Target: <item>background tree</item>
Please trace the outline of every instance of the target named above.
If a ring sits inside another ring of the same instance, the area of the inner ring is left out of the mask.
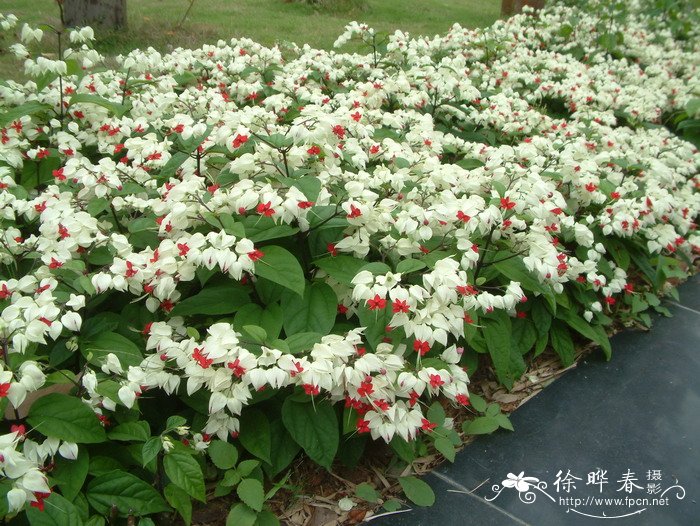
[[[112,29],[121,29],[126,27],[127,23],[127,13],[126,0],[56,0],[62,12],[62,20],[65,27],[86,26],[84,25],[97,26]]]
[[[505,16],[509,16],[515,14],[520,13],[525,6],[529,6],[533,7],[537,9],[544,7],[544,0],[502,0],[501,14]]]

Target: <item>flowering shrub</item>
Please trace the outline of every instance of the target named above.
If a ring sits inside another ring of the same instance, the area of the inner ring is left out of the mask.
[[[450,458],[461,439],[436,398],[487,413],[468,429],[476,434],[511,424],[468,390],[468,377],[482,361],[508,389],[526,370],[526,359],[552,347],[565,366],[573,362],[576,338],[595,341],[610,355],[606,329],[615,322],[647,324],[668,279],[684,277],[700,247],[695,225],[698,209],[698,24],[676,29],[652,19],[645,2],[635,0],[614,11],[592,0],[589,11],[560,5],[473,31],[455,25],[446,36],[412,39],[400,32],[382,37],[363,24],[351,23],[336,45],[358,38],[371,46],[369,55],[319,51],[310,48],[270,49],[244,39],[164,55],[152,49],[121,56],[111,70],[91,47],[91,29],[71,30],[56,61],[31,51],[45,31],[23,26],[20,43],[10,46],[34,80],[0,84],[0,201],[0,344],[0,407],[6,415],[0,440],[0,516],[26,511],[30,523],[42,524],[42,509],[61,524],[104,524],[102,517],[146,516],[176,510],[189,524],[193,499],[206,502],[205,477],[217,480],[214,496],[237,492],[231,524],[276,521],[263,504],[285,481],[266,494],[262,483],[276,480],[301,450],[320,466],[357,462],[369,438],[388,442],[406,463],[431,446]],[[17,19],[2,17],[0,27],[11,31]]]

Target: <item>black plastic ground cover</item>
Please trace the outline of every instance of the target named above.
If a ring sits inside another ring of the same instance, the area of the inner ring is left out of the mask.
[[[480,438],[459,453],[454,464],[444,464],[424,478],[436,492],[436,505],[370,520],[373,526],[534,525],[694,526],[700,524],[700,321],[700,275],[680,287],[680,303],[668,302],[672,318],[657,318],[650,332],[630,331],[620,333],[612,339],[613,359],[605,363],[601,353],[592,354],[511,415],[515,433],[501,432]]]

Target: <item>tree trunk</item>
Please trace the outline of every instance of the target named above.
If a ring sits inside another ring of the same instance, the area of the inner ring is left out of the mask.
[[[64,20],[66,27],[94,26],[109,29],[119,29],[126,28],[127,22],[127,17],[126,0],[63,0],[64,12]]]
[[[544,5],[544,0],[502,0],[502,4],[501,11],[502,16],[510,16],[522,12],[523,6],[528,6],[532,7],[536,9],[541,9]]]

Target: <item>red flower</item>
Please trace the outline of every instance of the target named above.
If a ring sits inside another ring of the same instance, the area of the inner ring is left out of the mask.
[[[59,261],[54,258],[51,258],[51,263],[50,261],[49,268],[51,269],[55,269],[59,268],[63,266],[63,263]]]
[[[464,394],[458,394],[455,398],[456,401],[460,404],[464,406],[466,406],[470,405],[470,401],[468,396]]]
[[[337,251],[336,247],[334,243],[328,243],[327,246],[327,250],[331,255],[332,256],[337,256]]]
[[[306,394],[312,396],[318,395],[320,391],[319,387],[315,385],[311,384],[303,384],[303,387]]]
[[[380,150],[380,149],[379,145],[374,145],[370,147],[370,154],[377,154]]]
[[[247,142],[249,138],[247,135],[239,134],[237,134],[233,141],[233,146],[234,148],[238,148]]]
[[[429,342],[421,340],[415,340],[413,345],[414,351],[419,352],[420,356],[424,356],[427,352],[429,352],[431,347],[429,343]]]
[[[342,304],[338,304],[337,308],[337,312],[340,314],[346,314],[348,311],[348,307]]]
[[[7,382],[9,383],[6,383],[0,384],[0,398],[2,398],[6,397],[8,393],[11,386],[11,383]]]
[[[592,192],[596,190],[597,188],[597,186],[596,185],[592,183],[589,183],[585,185],[585,189],[589,192]]]
[[[299,202],[298,202],[297,206],[302,209],[307,209],[313,206],[314,204],[314,202],[310,201],[301,201]]]
[[[341,140],[345,138],[345,132],[346,134],[345,128],[341,125],[337,125],[332,128],[333,133]]]
[[[421,429],[424,431],[431,431],[437,427],[437,424],[430,422],[428,419],[424,418],[422,420],[422,424]]]
[[[67,179],[66,178],[63,174],[63,169],[62,167],[60,168],[52,171],[52,174],[54,178],[59,181],[64,181]]]
[[[362,116],[361,115],[359,111],[352,114],[351,113],[351,118],[357,122],[359,122]]]
[[[370,431],[369,427],[369,422],[370,421],[359,418],[356,423],[356,426],[358,433],[362,434],[363,433],[369,433]]]
[[[318,155],[321,153],[321,149],[319,146],[315,145],[310,148],[307,151],[308,154],[314,156],[314,155]]]
[[[185,243],[179,243],[178,242],[177,247],[179,250],[179,255],[183,257],[186,256],[190,249],[188,245]]]
[[[261,203],[257,206],[256,210],[258,214],[265,215],[263,216],[269,217],[275,214],[275,210],[273,209],[270,201],[266,202],[268,203]]]
[[[469,221],[471,218],[471,217],[460,210],[461,211],[458,211],[456,215],[458,219],[465,223]]]
[[[435,388],[439,387],[445,383],[444,381],[439,374],[430,374],[429,376],[430,382],[430,386],[434,388]]]
[[[204,355],[203,349],[195,348],[193,352],[192,357],[203,369],[207,369],[213,362],[213,359],[209,359],[205,353]]]
[[[260,259],[264,256],[264,254],[261,250],[257,249],[255,249],[247,254],[250,259],[254,262]]]
[[[387,303],[387,301],[376,294],[374,298],[368,300],[367,305],[370,310],[384,309]]]
[[[410,310],[410,308],[406,301],[402,300],[395,300],[392,304],[392,309],[393,313],[397,313],[401,312],[404,313],[408,313]]]
[[[374,392],[371,378],[367,377],[361,384],[357,390],[358,394],[362,397],[368,396]]]
[[[500,199],[500,204],[501,208],[508,210],[512,209],[516,206],[515,202],[511,201],[509,197],[505,197]]]
[[[615,305],[616,301],[616,299],[610,296],[604,299],[605,303],[611,306]]]
[[[362,214],[361,210],[354,205],[350,204],[351,212],[346,216],[349,218],[356,218],[362,216]]]
[[[239,378],[246,372],[246,369],[240,365],[240,361],[238,358],[233,362],[229,362],[227,365],[228,368],[232,370],[234,375]]]

